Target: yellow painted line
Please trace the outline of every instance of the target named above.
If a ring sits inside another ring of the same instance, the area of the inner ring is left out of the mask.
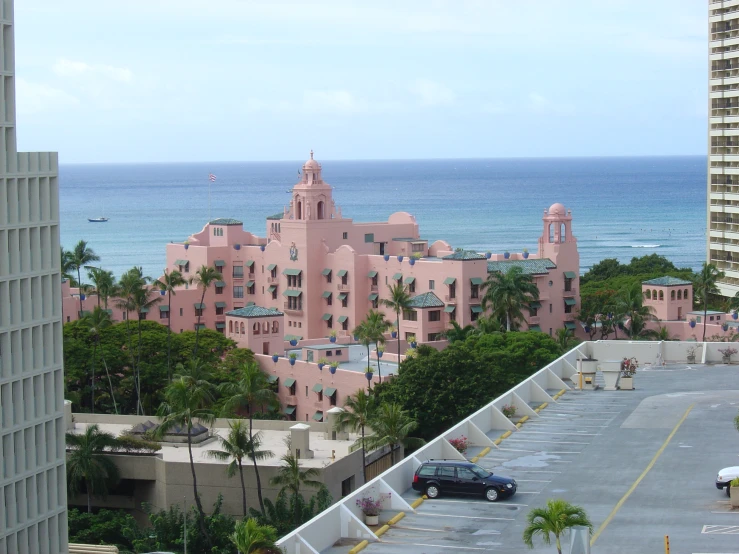
[[[384,525],[378,529],[379,530],[375,531],[375,535],[378,537],[382,536],[385,532],[386,532],[391,528],[387,525]]]
[[[422,504],[424,502],[425,496],[424,496],[417,499],[413,502],[411,503],[411,507],[415,509],[416,508]]]
[[[604,522],[600,526],[591,539],[590,544],[592,547],[596,541],[629,497],[653,467],[670,442],[693,408],[695,404],[691,404],[688,408],[648,465],[642,473],[636,480],[616,505]]]
[[[388,521],[388,525],[393,525],[405,517],[405,512],[399,512],[398,514]]]
[[[489,447],[485,447],[478,456],[478,459],[483,457],[487,455],[490,452],[491,448]]]
[[[510,430],[508,431],[506,431],[502,436],[501,434],[501,439],[504,439],[509,437],[512,433]]]
[[[364,540],[357,545],[349,550],[349,554],[356,554],[368,546],[369,542],[366,540]]]

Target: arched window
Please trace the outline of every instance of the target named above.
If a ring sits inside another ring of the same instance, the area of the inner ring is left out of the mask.
[[[299,220],[303,219],[302,214],[302,202],[300,201],[297,202],[296,215],[297,219]]]
[[[682,300],[682,292],[683,291],[679,290],[677,292],[677,300]]]
[[[229,321],[229,333],[232,334],[233,332],[233,321]]]
[[[323,201],[319,201],[317,205],[317,219],[324,219],[325,215],[324,214],[324,203]]]
[[[651,293],[650,289],[647,289],[645,292],[645,298],[649,300],[651,300]]]
[[[217,229],[215,228],[213,228],[213,235],[216,236],[217,234]]]
[[[676,298],[676,293],[674,289],[672,289],[671,292],[671,299],[673,302]]]
[[[655,289],[653,289],[652,294],[652,298],[655,300],[659,299],[658,298],[657,290]]]
[[[549,224],[549,243],[554,243],[554,226],[551,224]]]
[[[688,289],[684,289],[684,299],[687,300],[689,299]]]
[[[269,332],[269,324],[266,320],[262,325],[262,329],[264,334],[268,334]]]
[[[272,324],[272,333],[276,333],[275,334],[279,332],[279,322],[277,321],[273,321]]]
[[[664,292],[665,291],[661,290],[659,292],[659,300],[662,301],[664,300]]]
[[[259,335],[260,333],[260,324],[257,322],[253,324],[253,334],[255,335]]]
[[[560,224],[560,242],[563,243],[566,241],[566,226],[564,223]]]
[[[242,322],[240,325],[240,332],[241,334],[245,334],[245,324]]]

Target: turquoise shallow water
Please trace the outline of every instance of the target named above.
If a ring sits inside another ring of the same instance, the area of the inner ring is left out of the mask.
[[[681,266],[697,268],[705,257],[706,157],[679,157],[366,161],[322,161],[324,179],[335,187],[334,198],[345,216],[358,221],[383,221],[394,211],[408,211],[416,216],[423,238],[448,240],[453,246],[495,251],[535,250],[544,208],[558,201],[573,210],[573,232],[578,239],[582,269],[610,256],[627,262],[631,257],[657,252]],[[112,165],[61,165],[60,173],[61,244],[70,249],[78,239],[85,239],[101,257],[99,264],[119,274],[134,265],[142,265],[147,275],[160,276],[165,262],[165,243],[179,241],[200,230],[208,219],[208,173],[218,176],[212,190],[212,217],[232,217],[244,221],[246,229],[264,236],[265,217],[282,211],[303,161],[277,162]],[[103,213],[111,220],[98,225],[86,221]]]

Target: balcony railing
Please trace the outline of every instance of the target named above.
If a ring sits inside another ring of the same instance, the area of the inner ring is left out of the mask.
[[[562,291],[563,297],[574,297],[576,294],[576,289],[572,288],[570,290],[564,289]]]
[[[370,287],[370,291],[373,293],[378,293],[378,285],[371,285]]]
[[[279,277],[277,276],[273,277],[271,276],[267,278],[267,283],[271,285],[275,284],[279,284]]]
[[[294,306],[296,305],[290,306],[286,301],[284,304],[284,311],[293,315],[301,315],[303,314],[302,305],[300,305]]]
[[[530,325],[537,325],[540,323],[540,319],[542,319],[538,316],[530,316],[528,319],[529,326]]]
[[[340,283],[337,285],[337,289],[340,291],[349,291],[350,288],[348,283],[346,284]]]
[[[564,314],[564,320],[570,322],[574,322],[576,317],[576,314],[572,313],[568,313]]]
[[[448,295],[445,295],[445,302],[450,303],[456,303],[457,299],[456,295],[452,296]]]

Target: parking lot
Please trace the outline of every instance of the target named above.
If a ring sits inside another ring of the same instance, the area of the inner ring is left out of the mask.
[[[401,554],[444,552],[528,552],[521,539],[527,512],[555,497],[583,506],[594,525],[592,552],[607,554],[646,552],[664,553],[664,536],[669,534],[672,553],[739,554],[739,510],[732,513],[725,492],[715,489],[715,475],[720,468],[739,464],[739,433],[732,427],[739,401],[739,388],[739,366],[675,366],[637,372],[634,391],[602,391],[568,392],[479,460],[478,464],[495,473],[515,478],[520,486],[516,496],[492,504],[481,498],[446,497],[425,501],[364,550],[368,553]],[[344,544],[327,549],[325,553],[347,552],[351,545]],[[410,488],[402,495],[410,504],[420,496]],[[535,551],[556,552],[553,546],[547,547],[538,541]],[[380,522],[389,520],[396,512],[385,512]],[[479,448],[467,452],[468,459],[479,453]]]

